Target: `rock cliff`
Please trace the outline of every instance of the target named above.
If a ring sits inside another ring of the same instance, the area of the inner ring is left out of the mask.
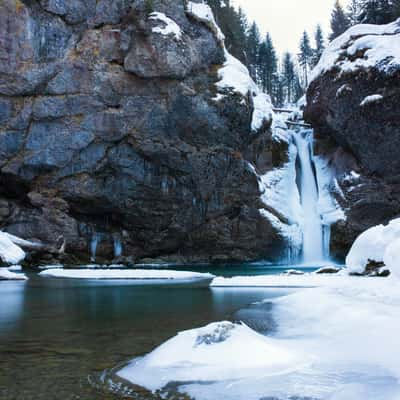
[[[244,261],[278,254],[285,241],[260,212],[260,189],[257,175],[249,162],[260,167],[260,174],[272,167],[270,121],[266,118],[254,128],[254,111],[256,100],[255,93],[243,93],[216,85],[220,79],[218,72],[226,60],[221,34],[213,25],[211,16],[193,12],[196,3],[175,0],[3,0],[0,7],[0,229],[23,238],[43,242],[47,252],[32,253],[30,263],[59,260],[68,263],[89,261],[91,248],[107,262],[121,253],[137,261],[158,259],[187,262]]]
[[[344,258],[354,240],[360,233],[373,226],[388,222],[400,214],[400,159],[398,155],[400,144],[400,20],[391,24],[382,26],[368,25],[361,25],[354,27],[330,44],[316,69],[307,94],[307,105],[305,109],[305,119],[313,125],[319,139],[317,147],[329,157],[336,170],[338,186],[335,196],[346,211],[347,220],[340,222],[333,227],[331,248],[333,255]]]

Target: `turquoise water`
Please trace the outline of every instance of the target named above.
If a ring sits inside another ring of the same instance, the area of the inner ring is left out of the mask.
[[[0,282],[0,400],[40,400],[71,399],[98,400],[119,399],[123,397],[95,384],[103,371],[110,369],[133,358],[147,353],[179,331],[202,326],[214,321],[243,319],[256,329],[265,332],[273,328],[273,321],[268,318],[268,308],[263,315],[249,307],[252,303],[284,294],[281,289],[206,289],[131,286],[126,282],[105,282],[45,279],[32,273],[28,282]],[[215,270],[208,268],[196,268],[227,276],[269,274],[279,273],[283,269],[267,266],[254,265],[245,267],[227,266]],[[140,399],[157,398],[139,389],[133,398]]]

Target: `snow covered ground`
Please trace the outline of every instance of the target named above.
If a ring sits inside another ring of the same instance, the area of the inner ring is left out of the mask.
[[[318,276],[310,274],[304,276],[254,277],[240,279],[256,281],[262,279],[268,284],[314,286],[313,288],[302,288],[285,296],[272,300],[272,315],[277,325],[276,332],[269,337],[263,337],[245,326],[221,322],[202,328],[180,333],[143,358],[136,359],[117,374],[128,380],[153,390],[162,388],[169,382],[179,382],[180,390],[199,400],[214,400],[218,398],[237,400],[281,399],[350,400],[398,400],[400,396],[400,349],[397,345],[400,326],[400,281],[395,278],[361,278],[351,277],[346,274],[335,276]],[[238,284],[240,278],[232,278]]]
[[[185,271],[161,270],[156,270],[134,269],[130,270],[112,269],[107,270],[95,269],[50,269],[42,272],[39,275],[43,277],[56,278],[83,279],[114,280],[153,280],[176,281],[184,280],[185,281],[211,281],[214,277],[214,275],[206,273],[189,272]]]

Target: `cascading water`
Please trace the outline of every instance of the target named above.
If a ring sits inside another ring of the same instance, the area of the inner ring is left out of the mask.
[[[318,210],[318,204],[319,198],[318,187],[313,160],[313,134],[312,130],[303,129],[293,133],[293,137],[298,151],[299,173],[298,182],[301,204],[303,213],[302,217],[301,226],[303,234],[303,263],[309,263],[324,261],[328,256],[326,249],[327,245],[324,241],[324,228],[322,222],[321,216]]]

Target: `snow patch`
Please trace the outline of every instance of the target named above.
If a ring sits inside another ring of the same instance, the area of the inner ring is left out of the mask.
[[[360,104],[361,107],[363,107],[370,104],[379,102],[383,100],[383,96],[379,94],[375,94],[373,95],[367,96],[367,97],[363,99],[363,100]],[[399,39],[400,41],[400,36]]]
[[[176,40],[181,40],[182,36],[182,32],[181,29],[175,21],[168,17],[163,13],[159,12],[154,12],[150,14],[149,19],[161,21],[166,26],[162,27],[154,27],[152,30],[153,33],[157,33],[163,35],[161,36],[166,36],[173,35]]]

